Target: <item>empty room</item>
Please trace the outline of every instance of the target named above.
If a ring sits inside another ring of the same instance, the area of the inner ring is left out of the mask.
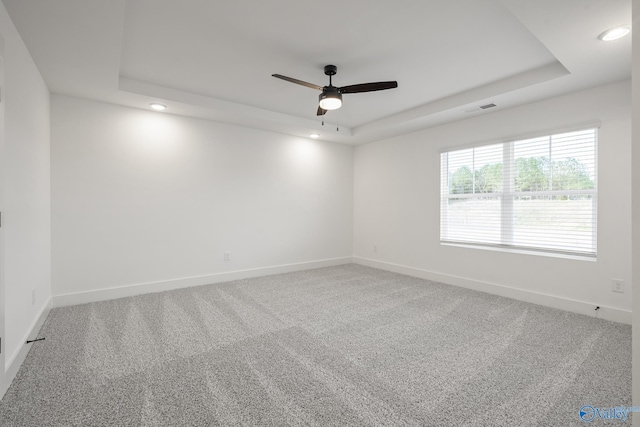
[[[640,126],[640,35],[633,34],[634,15],[640,16],[640,0],[354,0],[342,1],[0,0],[0,426],[543,426],[640,425]]]

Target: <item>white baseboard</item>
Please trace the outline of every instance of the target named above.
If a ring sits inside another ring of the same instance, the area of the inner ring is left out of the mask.
[[[224,282],[255,277],[326,267],[352,263],[352,257],[345,257],[322,260],[251,269],[214,274],[210,275],[131,285],[58,295],[53,295],[53,307],[59,307],[108,300],[144,294]]]
[[[554,308],[625,324],[631,325],[633,312],[611,307],[601,306],[595,316],[594,308],[597,304],[546,294],[465,278],[412,267],[354,256],[353,261],[354,263],[425,279],[488,293],[517,300]]]
[[[52,299],[50,298],[46,304],[42,308],[40,312],[31,325],[27,334],[21,339],[21,344],[8,359],[5,363],[5,388],[0,390],[0,399],[3,397],[22,365],[31,347],[31,344],[27,345],[25,341],[35,339],[48,316],[52,308]]]

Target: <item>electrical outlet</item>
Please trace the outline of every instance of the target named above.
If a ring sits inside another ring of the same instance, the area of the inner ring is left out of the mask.
[[[230,261],[230,253],[229,251],[225,251],[224,254],[224,261]]]
[[[624,281],[620,279],[612,279],[612,292],[623,293],[624,293]]]
[[[32,291],[32,305],[35,305],[36,299],[36,292],[34,288]]]

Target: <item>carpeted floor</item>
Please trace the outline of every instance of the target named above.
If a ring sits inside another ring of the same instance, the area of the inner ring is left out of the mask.
[[[598,407],[631,406],[631,327],[627,326],[353,264],[186,289],[52,310],[39,336],[47,339],[34,345],[0,406],[0,426],[300,426],[584,426],[578,413],[583,404]],[[608,422],[597,419],[591,425],[631,425],[617,420]]]

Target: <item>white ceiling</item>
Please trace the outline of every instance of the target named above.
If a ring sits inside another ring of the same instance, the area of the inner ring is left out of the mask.
[[[196,0],[2,0],[52,92],[146,109],[153,100],[170,106],[165,112],[228,122],[305,137],[317,131],[323,140],[359,144],[603,84],[631,78],[631,36],[607,44],[596,37],[607,28],[631,24],[631,0],[326,0],[318,3],[305,0],[248,0],[226,1]],[[328,81],[322,66],[335,63],[339,70],[333,81],[336,86],[397,79],[399,88],[380,92],[344,95],[344,107],[325,116],[325,127],[316,115],[318,91],[270,77],[274,72],[324,86]],[[499,106],[483,112],[476,108],[491,101]]]

